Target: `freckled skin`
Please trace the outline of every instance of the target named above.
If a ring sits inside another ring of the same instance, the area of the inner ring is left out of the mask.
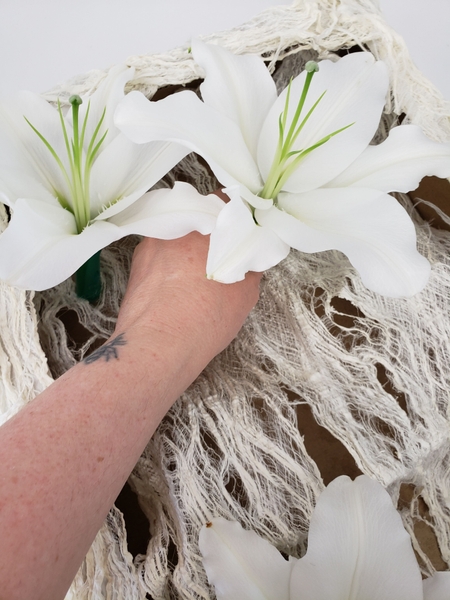
[[[195,233],[174,241],[144,240],[137,248],[127,291],[119,315],[115,332],[109,341],[89,359],[72,368],[0,429],[0,600],[62,600],[88,549],[114,501],[164,414],[213,357],[226,347],[236,335],[258,297],[259,274],[249,273],[245,281],[227,285],[205,279],[205,270],[208,239]]]

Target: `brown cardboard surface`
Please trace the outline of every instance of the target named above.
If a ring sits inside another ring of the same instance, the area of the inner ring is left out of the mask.
[[[345,447],[326,430],[318,425],[313,416],[309,406],[299,405],[297,409],[299,431],[304,437],[304,442],[308,452],[318,466],[325,484],[337,477],[344,474],[354,478],[361,473],[353,458]],[[409,193],[412,200],[417,203],[416,207],[422,218],[430,223],[433,227],[450,231],[450,184],[448,180],[435,177],[425,177],[417,189]],[[445,570],[449,568],[442,558],[433,529],[433,520],[428,511],[428,507],[420,496],[420,491],[411,486],[402,486],[398,505],[399,509],[406,509],[415,495],[420,517],[414,521],[414,531],[422,550],[430,560],[436,570]],[[340,320],[338,324],[344,327],[351,327],[355,309],[349,302],[340,298],[333,298],[333,307],[338,311]],[[378,371],[378,379],[385,389],[395,397],[404,410],[406,410],[406,400],[393,389],[385,372],[381,367]],[[433,208],[419,201],[424,200],[431,203],[444,213],[449,216],[449,223],[445,222]]]
[[[446,223],[432,207],[420,202],[420,200],[424,200],[433,204],[450,217],[450,184],[448,180],[435,177],[425,177],[422,181],[417,189],[408,194],[414,202],[417,202],[416,206],[417,210],[424,220],[428,221],[434,228],[441,229],[450,230],[450,223]]]

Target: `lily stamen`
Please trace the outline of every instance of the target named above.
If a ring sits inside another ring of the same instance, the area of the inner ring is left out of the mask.
[[[75,218],[78,234],[90,223],[90,174],[96,156],[107,135],[108,129],[97,142],[98,135],[106,114],[106,106],[90,140],[83,164],[84,144],[87,125],[90,109],[89,102],[80,132],[79,115],[79,107],[83,102],[80,96],[74,95],[68,99],[72,107],[73,137],[70,141],[59,99],[57,106],[70,169],[69,174],[61,159],[48,141],[26,117],[23,117],[47,148],[57,163],[62,173],[70,191],[70,202],[59,189],[54,191],[62,207],[72,212]]]
[[[313,61],[308,61],[305,66],[305,71],[307,72],[305,81],[301,96],[295,113],[287,136],[284,144],[286,148],[290,148],[292,146],[293,140],[292,138],[299,119],[305,103],[312,79],[315,73],[319,71],[319,67],[317,63]],[[285,110],[287,113],[287,106]]]
[[[339,129],[326,136],[308,148],[301,150],[290,152],[287,157],[290,158],[297,154],[297,157],[288,164],[280,174],[273,191],[274,197],[276,197],[287,180],[296,169],[301,161],[311,152],[315,149],[321,146],[327,142],[333,137],[354,125],[354,123],[352,123]]]
[[[318,64],[312,60],[305,64],[306,77],[302,92],[288,131],[285,138],[285,132],[290,100],[292,79],[288,85],[284,109],[279,118],[279,140],[271,168],[264,187],[260,193],[261,197],[275,199],[286,181],[298,166],[301,161],[312,151],[325,143],[339,133],[353,125],[352,123],[329,134],[308,148],[297,150],[291,150],[294,144],[305,125],[325,95],[326,89],[314,103],[300,123],[299,122],[313,76],[319,69]]]

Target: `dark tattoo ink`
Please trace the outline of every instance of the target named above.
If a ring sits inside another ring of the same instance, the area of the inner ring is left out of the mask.
[[[82,361],[87,364],[91,364],[102,358],[104,358],[106,362],[108,362],[113,359],[118,359],[118,347],[123,346],[127,344],[127,342],[124,338],[124,332],[103,346],[99,348]]]

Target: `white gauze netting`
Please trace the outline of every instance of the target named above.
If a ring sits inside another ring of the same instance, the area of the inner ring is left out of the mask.
[[[388,300],[366,290],[344,255],[334,252],[307,255],[292,251],[287,259],[264,275],[260,300],[235,342],[214,361],[174,406],[153,437],[129,480],[150,523],[151,538],[146,553],[133,558],[128,550],[124,520],[119,510],[113,509],[97,537],[67,597],[75,600],[187,599],[214,598],[202,567],[197,544],[199,528],[212,516],[222,515],[258,532],[284,552],[298,556],[303,553],[309,521],[317,496],[323,488],[321,472],[299,431],[305,406],[309,407],[317,423],[341,443],[361,471],[384,483],[399,506],[426,575],[435,568],[419,533],[425,528],[440,554],[440,569],[450,564],[449,463],[450,288],[450,233],[433,229],[421,220],[404,194],[398,198],[411,213],[417,227],[419,249],[433,264],[431,280],[423,292],[410,300]],[[372,0],[301,0],[290,6],[271,8],[241,27],[206,38],[237,52],[263,54],[281,89],[310,57],[324,58],[337,51],[360,45],[388,64],[391,76],[391,96],[378,136],[378,142],[401,113],[436,140],[450,139],[449,105],[413,65],[402,40],[386,25]],[[103,296],[96,307],[76,298],[71,280],[41,294],[24,293],[0,283],[0,409],[3,422],[52,382],[46,360],[54,377],[63,373],[112,332],[137,238],[131,237],[102,251]],[[185,84],[203,76],[185,47],[165,55],[132,57],[125,61],[137,69],[129,88],[144,90],[149,97],[164,86]],[[192,182],[204,194],[218,185],[203,164],[190,155],[158,185],[169,186],[178,178]],[[105,74],[96,71],[61,86],[45,95],[50,100],[93,90]],[[6,213],[1,211],[0,224],[7,225]]]

